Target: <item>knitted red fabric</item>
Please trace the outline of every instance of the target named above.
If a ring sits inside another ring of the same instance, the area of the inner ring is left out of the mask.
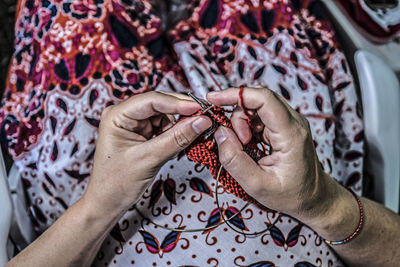
[[[218,159],[218,147],[212,135],[208,135],[205,133],[195,140],[186,150],[188,158],[201,165],[207,166],[213,177],[216,179],[221,165]],[[225,189],[242,199],[246,201],[256,202],[253,198],[248,195],[234,178],[224,169],[222,169],[219,179]],[[201,112],[200,110],[197,115],[199,114],[208,116],[220,126],[221,125],[232,129],[232,125],[230,119],[226,117],[222,108],[214,106],[211,110],[213,114]],[[257,143],[254,138],[243,148],[253,159],[257,160],[265,155],[265,151],[258,148]]]

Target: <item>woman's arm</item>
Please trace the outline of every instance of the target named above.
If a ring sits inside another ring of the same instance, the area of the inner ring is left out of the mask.
[[[360,213],[356,199],[349,191],[341,186],[324,172],[318,160],[307,120],[295,111],[280,97],[268,89],[245,88],[243,92],[243,99],[239,99],[239,89],[232,88],[221,92],[208,93],[207,99],[215,105],[232,105],[241,104],[252,111],[250,115],[253,122],[253,129],[249,128],[247,114],[238,106],[234,111],[232,117],[233,131],[227,128],[220,127],[214,135],[218,144],[220,161],[224,167],[241,185],[247,192],[262,204],[268,207],[288,214],[303,222],[315,230],[319,235],[328,240],[337,241],[346,238],[354,232],[359,223]],[[364,225],[359,235],[346,244],[332,246],[336,253],[347,263],[352,266],[398,266],[400,261],[400,216],[369,200],[362,198],[365,215]],[[251,159],[243,150],[243,144],[247,144],[254,134],[270,145],[272,153],[256,162]]]
[[[84,196],[73,205],[46,231],[36,240],[8,263],[6,267],[19,266],[89,266],[107,234],[125,212],[136,203],[164,163],[174,156],[192,142],[205,130],[211,126],[211,121],[207,117],[201,116],[188,118],[177,123],[173,127],[166,114],[174,114],[191,115],[199,109],[199,105],[180,96],[155,92],[151,92],[135,96],[120,104],[105,109],[102,115],[94,160],[94,166],[89,184]]]
[[[332,247],[339,256],[350,266],[398,266],[400,261],[400,216],[381,205],[365,198],[360,198],[363,206],[364,214],[364,219],[363,227],[358,236],[346,244],[333,246]],[[331,202],[322,205],[322,212],[317,216],[312,216],[299,218],[327,240],[342,240],[354,232],[359,222],[360,216],[359,208],[356,200],[350,192],[336,183],[330,187],[331,191],[325,196],[326,202]]]
[[[97,207],[93,201],[88,200],[83,197],[72,206],[46,231],[30,245],[9,262],[6,266],[90,266],[97,252],[92,249],[102,243],[106,235],[111,229],[122,215],[120,212],[112,211],[105,213],[101,207]]]

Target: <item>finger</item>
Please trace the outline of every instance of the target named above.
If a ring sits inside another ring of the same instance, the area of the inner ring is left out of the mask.
[[[162,133],[167,128],[172,126],[171,118],[167,117],[172,115],[164,115],[164,114],[162,115],[154,116],[150,118],[151,124],[152,124],[153,132],[156,135],[158,135]],[[174,118],[173,115],[172,118]]]
[[[176,121],[176,120],[175,116],[168,114],[166,116],[169,122],[171,123],[175,123]]]
[[[234,110],[231,117],[232,126],[235,132],[242,143],[243,144],[247,144],[251,139],[252,135],[249,124],[248,123],[248,118],[241,107],[237,106]]]
[[[245,108],[257,110],[257,112],[264,125],[271,131],[275,133],[284,133],[290,131],[291,114],[289,110],[290,107],[286,106],[282,101],[275,93],[268,89],[245,88],[243,91],[243,103],[240,103],[239,92],[239,88],[231,88],[226,90],[207,94],[207,99],[212,103],[216,105],[229,105],[242,104]]]
[[[149,120],[143,120],[142,126],[141,128],[137,130],[140,134],[141,135],[147,139],[147,140],[151,138],[154,134],[153,126]]]
[[[152,116],[160,114],[173,114],[190,115],[197,111],[200,107],[196,102],[188,100],[177,98],[177,97],[153,91],[154,92],[150,92],[136,95],[117,105],[116,105],[114,109],[117,116],[128,118],[132,120],[141,120],[146,119]]]
[[[239,96],[239,89],[235,88],[231,88],[217,93],[208,94],[207,97],[211,103],[219,105],[227,105],[242,104],[246,109],[251,109],[256,111],[262,123],[265,126],[262,135],[264,141],[268,140],[273,148],[274,151],[283,151],[288,148],[288,140],[293,140],[295,122],[296,120],[292,115],[290,111],[290,107],[287,107],[275,93],[268,89],[244,88],[242,98],[241,100]]]
[[[161,114],[163,115],[159,115],[151,117],[150,120],[153,126],[156,127],[160,127],[163,123],[168,122],[168,123],[172,123],[176,121],[174,116],[170,115]]]
[[[253,133],[259,133],[263,132],[264,128],[264,124],[263,123],[257,113],[252,119],[251,124],[252,129]]]
[[[184,119],[176,124],[171,128],[165,132],[154,138],[145,143],[151,151],[152,150],[157,149],[158,152],[155,159],[159,162],[163,162],[171,158],[191,144],[199,135],[212,126],[212,122],[208,117],[204,116],[197,116]]]
[[[261,177],[265,176],[265,171],[248,155],[243,151],[243,147],[235,134],[231,129],[224,127],[219,127],[214,135],[218,145],[219,159],[222,165],[229,174],[232,175],[243,188],[243,189],[251,195],[254,195],[259,187]]]
[[[161,122],[160,129],[161,129],[161,133],[168,130],[169,128],[173,127],[173,124],[174,126],[176,120],[174,119],[176,118],[172,118],[175,120],[170,120],[172,119],[168,117],[169,115],[165,117]]]
[[[156,91],[158,92],[166,95],[173,96],[177,98],[185,100],[192,101],[194,102],[193,97],[192,99],[189,95],[180,93],[173,92],[161,91]]]
[[[157,115],[144,120],[132,120],[128,118],[123,119],[113,118],[114,125],[121,129],[126,130],[133,133],[139,134],[147,139],[151,138],[154,134],[159,135],[168,125],[172,125],[170,115],[166,115]],[[172,116],[173,120],[175,118]]]
[[[154,128],[155,127],[159,127],[164,116],[165,118],[165,115],[156,115],[158,116],[154,116],[150,118],[150,121]]]

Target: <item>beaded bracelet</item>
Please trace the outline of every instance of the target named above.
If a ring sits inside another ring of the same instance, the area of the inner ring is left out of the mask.
[[[350,189],[348,189],[356,199],[357,201],[360,213],[360,218],[359,223],[357,227],[353,233],[351,235],[344,239],[339,241],[330,241],[323,238],[322,237],[323,241],[329,245],[341,245],[347,243],[357,236],[360,232],[364,222],[364,214],[363,207],[361,201],[357,195]]]

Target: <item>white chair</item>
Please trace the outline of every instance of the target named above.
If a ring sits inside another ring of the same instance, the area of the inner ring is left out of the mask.
[[[400,89],[400,84],[395,74],[383,60],[372,53],[364,50],[358,50],[355,55],[355,63],[361,88],[364,116],[365,135],[367,142],[368,152],[365,162],[368,172],[372,175],[374,183],[374,199],[396,212],[399,212],[400,178]]]
[[[7,252],[7,240],[10,227],[11,223],[12,213],[12,205],[7,183],[7,178],[6,171],[1,150],[0,151],[0,157],[1,155],[0,162],[0,266],[2,266],[8,261]]]
[[[400,72],[400,43],[390,41],[378,44],[371,41],[362,34],[364,30],[348,17],[347,13],[341,5],[335,0],[321,0],[332,17],[331,21],[334,25],[336,31],[341,38],[346,40],[341,40],[346,44],[341,47],[354,54],[356,50],[363,49],[371,52],[383,59],[385,63],[389,65],[396,73]]]
[[[356,68],[358,79],[360,83],[361,98],[363,107],[366,140],[368,151],[365,162],[366,172],[372,176],[374,184],[374,199],[397,213],[399,212],[400,178],[400,114],[399,110],[400,102],[400,88],[398,78],[400,74],[400,44],[391,41],[381,44],[376,44],[365,38],[354,23],[347,17],[345,12],[337,1],[327,0],[322,0],[330,15],[336,31],[340,37],[350,63]]]

